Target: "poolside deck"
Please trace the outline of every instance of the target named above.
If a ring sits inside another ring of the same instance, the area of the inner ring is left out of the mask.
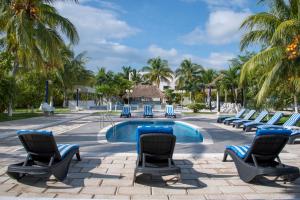
[[[160,177],[145,175],[138,176],[137,181],[133,184],[133,174],[136,160],[135,145],[131,144],[119,144],[99,143],[103,136],[99,134],[99,116],[89,116],[46,128],[60,133],[56,136],[58,143],[62,142],[77,143],[81,144],[82,162],[73,161],[68,178],[62,183],[52,179],[47,181],[35,178],[26,178],[20,184],[5,175],[6,166],[10,163],[17,162],[26,155],[16,137],[9,137],[1,140],[0,145],[0,198],[6,196],[22,198],[31,197],[74,199],[150,199],[212,199],[291,199],[300,198],[300,178],[293,184],[289,183],[285,184],[280,181],[273,182],[268,179],[262,179],[256,184],[248,184],[241,181],[238,176],[233,162],[221,163],[224,147],[229,144],[238,144],[249,143],[255,135],[251,134],[243,134],[238,130],[215,124],[216,115],[203,115],[195,117],[189,117],[178,119],[201,127],[203,132],[211,136],[214,144],[177,144],[175,151],[175,160],[182,169],[182,179],[179,183],[173,176]],[[300,167],[300,150],[299,145],[287,145],[281,156],[284,163]],[[125,119],[114,118],[116,121]]]

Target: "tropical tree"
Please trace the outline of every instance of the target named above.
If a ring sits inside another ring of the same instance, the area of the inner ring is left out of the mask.
[[[122,69],[123,73],[122,71],[122,75],[125,76],[123,77],[129,80],[130,78],[130,74],[131,74],[133,70],[131,66],[123,66]]]
[[[126,93],[126,89],[130,89],[132,86],[132,82],[124,78],[122,74],[117,74],[111,71],[106,71],[106,69],[104,68],[100,68],[96,76],[96,88],[97,92],[100,96],[105,98],[110,101],[114,100],[114,98],[116,98],[121,99],[124,94]]]
[[[193,94],[201,88],[202,76],[204,69],[202,66],[192,62],[190,59],[186,59],[182,61],[179,67],[176,71],[175,74],[177,79],[176,84],[179,89],[182,89],[193,93]]]
[[[300,57],[298,46],[299,48],[300,22],[300,0],[291,0],[287,1],[283,0],[275,0],[271,1],[261,0],[260,2],[266,3],[269,8],[268,12],[263,12],[252,15],[245,20],[241,26],[246,32],[241,41],[241,49],[243,50],[252,44],[260,44],[263,49],[244,64],[241,74],[240,84],[243,84],[246,80],[248,75],[259,69],[261,69],[262,84],[258,94],[257,95],[258,104],[261,104],[270,94],[276,85],[280,85],[281,81],[285,81],[294,99],[295,111],[298,112],[298,97],[300,89],[300,73],[299,66],[300,62],[299,55]]]
[[[61,16],[55,8],[50,5],[58,0],[0,0],[0,40],[5,46],[6,51],[10,52],[14,57],[12,73],[12,77],[15,77],[19,67],[30,68],[47,68],[48,70],[54,67],[63,66],[63,61],[61,57],[61,50],[65,45],[62,34],[71,41],[69,42],[73,44],[78,42],[79,38],[76,30],[73,24],[67,19]],[[12,98],[9,104],[9,115],[12,115]],[[72,1],[76,2],[78,1],[74,0]]]
[[[162,81],[169,83],[173,78],[173,73],[171,69],[169,68],[168,63],[167,61],[160,58],[161,57],[157,57],[155,58],[149,59],[147,63],[148,63],[149,66],[142,67],[144,68],[141,70],[147,73],[144,75],[145,79],[149,80],[150,82],[154,84],[158,87],[160,87],[161,80]]]
[[[132,69],[131,74],[131,81],[135,84],[133,85],[137,85],[143,82],[143,78],[139,71],[135,70],[137,69]]]
[[[55,73],[58,80],[59,85],[63,93],[63,107],[66,107],[68,101],[69,91],[73,91],[75,85],[89,85],[93,82],[94,76],[93,72],[89,70],[86,69],[85,66],[87,60],[86,56],[86,52],[79,53],[78,55],[75,55],[73,51],[71,49],[67,48],[64,52],[63,54],[64,58],[64,65],[62,68],[58,68]]]

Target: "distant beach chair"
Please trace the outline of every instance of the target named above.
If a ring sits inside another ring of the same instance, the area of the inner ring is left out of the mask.
[[[299,177],[299,169],[296,167],[286,165],[281,163],[279,156],[280,153],[288,141],[290,136],[291,132],[290,130],[282,129],[258,129],[255,137],[251,145],[246,145],[236,146],[234,145],[226,147],[224,154],[223,162],[227,161],[227,156],[230,155],[234,162],[240,177],[244,182],[250,182],[261,176],[270,176],[283,177],[285,181],[293,181]]]
[[[131,117],[131,110],[130,106],[123,106],[122,111],[120,117],[127,117],[127,118]]]
[[[273,125],[277,123],[283,115],[283,113],[281,112],[276,112],[271,118],[268,122],[264,123],[260,122],[257,122],[253,121],[244,123],[243,128],[244,131],[248,132],[252,130],[252,128],[256,128],[261,125]]]
[[[232,122],[233,126],[234,127],[238,128],[242,125],[247,122],[254,122],[258,123],[262,121],[268,114],[269,113],[265,110],[261,111],[259,115],[252,121],[253,120],[248,120],[244,119],[236,120]]]
[[[260,129],[264,129],[271,128],[275,129],[276,128],[280,129],[284,128],[286,129],[290,129],[298,123],[300,119],[300,113],[295,113],[282,125],[261,125],[256,128]]]
[[[173,105],[166,105],[166,108],[165,117],[171,117],[176,118],[176,114],[175,114]]]
[[[54,115],[55,108],[54,107],[49,105],[49,104],[45,102],[41,104],[39,110],[43,111],[46,115]]]
[[[70,163],[74,155],[76,154],[77,160],[81,160],[79,152],[79,145],[75,144],[57,144],[53,135],[51,131],[41,130],[23,130],[16,132],[27,153],[26,161],[15,164],[9,165],[7,170],[7,174],[12,178],[18,180],[27,175],[31,175],[41,177],[49,177],[53,174],[59,181],[63,181],[67,176],[68,171]]]
[[[150,105],[145,105],[144,108],[144,115],[143,113],[144,118],[149,117],[153,117],[153,115],[152,106]]]
[[[139,126],[136,131],[137,151],[138,155],[137,162],[134,174],[134,181],[135,181],[137,173],[143,173],[155,175],[170,175],[174,174],[178,175],[179,180],[180,179],[181,169],[174,164],[173,157],[174,148],[176,143],[176,136],[173,135],[173,127],[144,126]]]
[[[219,116],[217,120],[217,123],[223,123],[224,120],[230,118],[235,117],[233,118],[240,119],[243,114],[245,113],[246,109],[242,109],[234,116]]]
[[[239,120],[241,119],[241,118],[240,118],[230,117],[232,118],[228,118],[224,120],[224,124],[229,125],[234,121]],[[254,110],[250,110],[244,117],[244,119],[243,117],[242,119],[247,120],[248,120],[254,115],[256,111]]]
[[[299,137],[300,139],[300,129],[295,129],[297,130],[292,130],[292,132],[289,139],[288,144],[295,144],[295,142]]]

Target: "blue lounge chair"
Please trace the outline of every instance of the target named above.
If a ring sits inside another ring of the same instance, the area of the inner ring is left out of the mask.
[[[145,126],[139,126],[136,131],[137,151],[138,155],[137,162],[134,174],[134,181],[135,181],[137,173],[143,173],[155,175],[166,175],[177,174],[180,180],[180,175],[181,171],[179,167],[176,166],[172,158],[176,141],[176,136],[173,135],[173,127]]]
[[[277,123],[283,115],[283,113],[281,112],[276,112],[271,118],[268,122],[264,123],[260,122],[257,122],[253,121],[244,123],[243,128],[243,130],[247,132],[250,131],[251,131],[252,128],[256,128],[261,125],[273,125]]]
[[[244,113],[245,113],[246,109],[242,109],[234,116],[219,116],[217,120],[217,123],[223,123],[224,120],[232,117],[240,119]]]
[[[229,125],[234,121],[239,120],[241,119],[239,118],[231,117],[233,118],[229,118],[224,120],[224,124]],[[244,117],[243,119],[246,120],[248,120],[254,115],[256,111],[254,110],[250,110]]]
[[[173,105],[166,105],[166,110],[165,117],[171,117],[176,118],[176,114],[175,114]]]
[[[298,130],[292,130],[292,132],[289,139],[288,144],[295,144],[295,142],[299,137],[300,139],[300,129],[296,129]]]
[[[300,119],[300,113],[295,113],[282,125],[261,125],[256,128],[261,129],[266,129],[271,128],[275,129],[276,128],[281,129],[283,128],[290,129],[291,126],[295,126],[298,122]]]
[[[124,106],[121,113],[120,117],[127,117],[127,118],[131,117],[131,110],[130,106]]]
[[[152,106],[150,105],[145,105],[144,108],[144,115],[143,113],[144,118],[149,117],[151,117],[152,119],[153,115]]]
[[[233,122],[233,127],[239,128],[242,125],[247,122],[254,122],[258,123],[262,121],[268,114],[269,113],[265,110],[263,110],[253,121],[251,120],[242,119],[233,121],[232,124]]]
[[[70,163],[74,155],[76,154],[77,159],[80,160],[79,145],[73,144],[57,144],[53,135],[51,131],[39,130],[22,130],[17,132],[17,134],[27,153],[27,157],[25,161],[15,164],[10,165],[7,170],[7,174],[11,177],[18,180],[27,175],[30,175],[42,177],[49,177],[53,174],[59,181],[63,181],[67,176],[68,171]]]
[[[223,163],[227,160],[228,154],[232,158],[236,166],[239,175],[242,180],[246,182],[250,182],[261,176],[270,176],[283,177],[285,181],[293,181],[299,177],[299,169],[296,167],[286,165],[281,163],[279,156],[280,153],[288,141],[291,131],[284,129],[258,129],[255,137],[251,145],[246,145],[236,146],[234,145],[226,147],[224,154]]]

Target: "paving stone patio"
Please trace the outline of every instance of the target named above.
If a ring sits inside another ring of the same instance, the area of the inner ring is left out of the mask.
[[[4,199],[8,197],[29,198],[90,199],[115,199],[134,200],[161,199],[172,200],[183,199],[187,200],[192,199],[293,199],[300,198],[300,178],[293,183],[285,183],[280,180],[275,181],[268,178],[262,178],[253,184],[248,184],[241,181],[238,176],[233,162],[222,162],[222,157],[223,145],[221,139],[216,138],[212,133],[215,142],[214,147],[203,153],[184,153],[181,146],[175,154],[174,158],[177,165],[181,167],[182,171],[181,179],[179,182],[176,176],[162,176],[139,175],[135,183],[133,181],[133,176],[136,158],[134,151],[134,147],[129,145],[132,149],[120,149],[119,152],[110,152],[108,149],[119,148],[119,145],[98,144],[95,140],[96,134],[95,132],[92,138],[91,133],[95,131],[98,122],[90,117],[72,122],[69,128],[65,125],[65,132],[61,131],[57,137],[58,141],[72,142],[74,140],[82,140],[82,161],[72,161],[68,177],[64,182],[58,182],[52,177],[48,180],[39,178],[27,177],[18,182],[9,178],[5,173],[8,164],[17,162],[25,156],[23,149],[17,141],[10,138],[0,141],[0,198]],[[300,150],[299,145],[287,145],[282,154],[281,158],[284,163],[300,167]],[[199,126],[202,123],[209,128],[209,119],[202,118],[202,122],[196,122]],[[220,129],[226,132],[231,131],[218,126],[213,126],[217,129]],[[235,131],[227,134],[242,134]],[[104,145],[105,147],[100,148],[96,145]],[[221,143],[218,149],[215,145]],[[248,142],[248,135],[244,140]],[[74,134],[79,137],[75,139]],[[76,125],[81,124],[77,128]]]

